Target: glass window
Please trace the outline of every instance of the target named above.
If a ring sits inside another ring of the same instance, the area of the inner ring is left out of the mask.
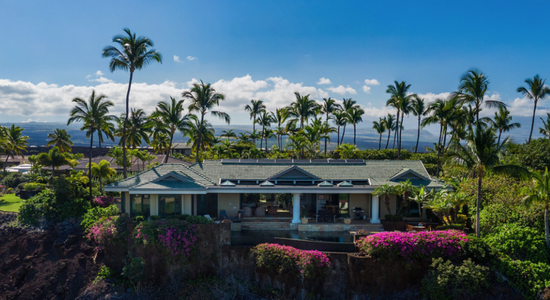
[[[159,216],[180,215],[181,213],[181,195],[166,195],[164,196],[159,196]]]
[[[197,195],[197,215],[203,215],[207,214],[211,216],[213,218],[218,217],[218,203],[217,194],[208,194],[204,195]]]
[[[131,209],[131,213],[132,215],[136,215],[149,216],[150,214],[150,195],[131,195],[130,201]]]

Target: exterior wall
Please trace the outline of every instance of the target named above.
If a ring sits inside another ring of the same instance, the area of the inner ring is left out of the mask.
[[[381,220],[384,219],[385,215],[389,213],[387,209],[384,201],[384,197],[380,196],[380,218]],[[397,212],[396,209],[397,206],[396,201],[396,195],[390,195],[390,203],[391,213],[394,214]]]
[[[129,214],[130,214],[131,207],[130,202],[130,197],[129,192],[124,192],[125,202],[125,212]]]
[[[240,194],[218,194],[218,211],[225,210],[227,214],[228,217],[233,217],[238,214],[240,203]]]
[[[191,215],[193,214],[192,209],[192,205],[191,201],[192,199],[192,195],[182,195],[182,213],[185,214]]]
[[[365,216],[370,219],[371,213],[371,194],[350,194],[350,205],[349,203],[350,213],[354,206],[355,207],[360,207],[365,210]]]

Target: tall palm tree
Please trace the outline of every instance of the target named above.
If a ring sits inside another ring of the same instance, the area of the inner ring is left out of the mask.
[[[350,120],[349,115],[351,110],[355,107],[356,103],[356,101],[351,98],[343,98],[342,111],[343,109],[344,115],[345,117],[343,126],[344,126],[341,139],[339,143],[342,144],[344,138],[347,125],[348,124]]]
[[[379,135],[379,150],[381,150],[381,142],[382,136],[386,129],[382,117],[379,122],[375,121],[373,121],[373,128]]]
[[[540,127],[539,129],[539,133],[543,134],[545,136],[550,139],[550,113],[547,113],[547,117],[546,122],[544,119],[540,118],[543,123],[543,127]]]
[[[289,112],[288,109],[283,107],[284,108],[279,108],[274,112],[270,112],[270,115],[273,122],[277,123],[276,133],[277,139],[277,144],[280,150],[282,147],[282,135],[285,134],[285,130],[282,126],[283,123],[285,123],[289,116]]]
[[[107,179],[113,176],[116,176],[117,174],[116,170],[110,167],[111,166],[109,162],[105,160],[100,160],[99,164],[93,163],[91,163],[91,176],[98,178],[100,186],[100,190],[104,192],[103,185],[103,179]]]
[[[545,235],[546,242],[546,246],[550,249],[550,235],[549,220],[548,215],[550,204],[550,174],[547,167],[545,169],[544,175],[536,171],[531,173],[531,176],[534,182],[534,187],[530,188],[529,194],[524,197],[524,202],[526,206],[530,206],[534,202],[542,203],[544,206]]]
[[[356,128],[357,124],[363,121],[362,117],[365,113],[365,111],[358,106],[355,106],[349,110],[348,113],[348,118],[349,122],[353,125],[354,131],[354,144],[356,147]]]
[[[257,123],[262,126],[262,132],[261,130],[262,135],[265,140],[266,144],[265,145],[265,151],[267,154],[267,147],[268,149],[267,142],[268,135],[266,132],[267,127],[271,126],[271,122],[272,120],[270,114],[264,111],[265,112],[261,112],[260,116],[257,119]],[[260,146],[261,149],[262,147],[263,141]]]
[[[117,121],[117,117],[113,116],[112,118],[98,120],[97,127],[98,145],[100,150],[101,150],[101,146],[104,141],[104,136],[114,142],[114,139],[116,132],[113,122],[113,121]]]
[[[118,44],[121,48],[120,50],[113,46],[106,46],[102,52],[102,57],[111,58],[109,65],[110,71],[121,70],[130,72],[129,82],[126,97],[126,106],[124,123],[122,136],[126,136],[126,127],[129,115],[129,99],[133,76],[135,70],[140,70],[144,67],[154,62],[162,63],[162,57],[159,52],[151,48],[153,45],[153,41],[146,37],[139,36],[138,37],[127,28],[124,29],[125,35],[117,35],[113,37],[112,42]],[[127,178],[127,166],[123,165],[123,174],[124,178]],[[126,154],[126,146],[124,142],[122,146],[123,147],[124,157]]]
[[[335,102],[337,101],[333,99],[329,97],[330,98],[323,98],[323,102],[321,108],[321,110],[326,116],[325,122],[328,124],[329,120],[334,112],[340,109],[341,109],[341,105]],[[324,149],[325,155],[326,157],[327,147],[327,142],[328,138],[325,138],[325,145]]]
[[[187,144],[191,144],[193,149],[194,147],[197,151],[196,156],[200,155],[197,152],[199,152],[210,148],[216,144],[215,131],[212,126],[207,120],[203,119],[201,124],[201,119],[195,115],[189,115],[190,123],[189,121],[188,130],[183,133],[184,137],[189,137]],[[200,145],[199,142],[199,136],[200,138]]]
[[[214,107],[219,106],[220,101],[224,100],[224,95],[216,92],[214,88],[209,84],[205,84],[201,79],[201,83],[194,83],[190,91],[186,91],[182,93],[182,97],[191,101],[189,108],[188,108],[190,112],[198,112],[200,116],[200,120],[198,124],[198,133],[196,148],[196,162],[200,162],[200,153],[203,134],[205,127],[205,122],[204,118],[206,114],[210,112],[212,116],[218,117],[223,120],[228,124],[230,123],[230,117],[226,112],[212,110]]]
[[[386,129],[388,130],[388,136],[385,148],[386,150],[388,147],[391,134],[391,133],[395,128],[397,126],[396,124],[396,120],[394,116],[390,114],[388,114],[386,118],[385,116],[381,121]]]
[[[333,112],[333,120],[337,127],[337,146],[340,145],[340,127],[345,125],[347,121],[347,114],[345,111],[341,110],[337,110]]]
[[[507,132],[513,129],[522,127],[520,123],[511,123],[512,119],[512,116],[510,116],[510,111],[505,107],[499,107],[498,112],[495,112],[494,119],[487,118],[486,120],[493,125],[495,129],[497,129],[499,133],[498,136],[498,144],[500,144],[501,136],[503,132]]]
[[[313,99],[310,99],[310,94],[302,96],[297,92],[295,92],[296,101],[291,104],[290,114],[296,118],[300,123],[300,129],[304,129],[304,123],[307,123],[310,117],[314,117],[319,106]]]
[[[115,105],[110,100],[106,100],[106,95],[99,95],[97,98],[94,90],[91,95],[88,102],[78,97],[73,99],[72,102],[75,103],[75,107],[70,112],[70,118],[68,119],[67,126],[74,122],[81,122],[83,125],[80,130],[82,131],[86,131],[86,137],[90,139],[89,162],[89,174],[91,177],[91,160],[93,155],[92,151],[93,145],[93,136],[98,128],[98,124],[100,124],[106,120],[112,120],[116,117],[109,115],[109,108]],[[90,202],[92,199],[92,184],[90,184]]]
[[[419,141],[419,139],[421,131],[421,120],[422,116],[425,116],[427,112],[426,107],[425,100],[417,95],[415,95],[412,99],[410,108],[413,115],[418,117],[418,126],[417,139],[415,147],[415,153],[417,153]]]
[[[154,123],[152,119],[148,118],[146,114],[142,109],[138,109],[132,108],[131,111],[126,130],[126,137],[123,137],[122,135],[124,131],[124,124],[123,124],[125,117],[124,115],[118,119],[118,127],[116,131],[115,130],[115,135],[121,138],[119,142],[120,147],[124,143],[133,149],[140,147],[144,141],[146,144],[150,144],[149,135],[151,134]]]
[[[164,163],[166,163],[172,149],[173,139],[174,135],[177,130],[183,132],[187,129],[189,122],[188,116],[183,114],[184,110],[183,103],[184,105],[184,100],[177,100],[173,97],[170,97],[170,103],[168,102],[162,101],[158,103],[155,111],[152,115],[153,118],[159,118],[164,125],[168,128],[170,140],[167,154],[164,159]]]
[[[265,112],[266,108],[265,103],[264,105],[263,100],[256,100],[252,99],[250,104],[245,105],[245,110],[248,111],[253,122],[253,131],[255,131],[255,125],[257,122],[257,118],[256,118],[261,112]],[[256,143],[255,138],[256,137],[253,137],[253,141],[254,145]]]
[[[465,144],[462,144],[456,140],[452,141],[449,150],[446,154],[454,163],[465,166],[478,177],[476,212],[476,237],[480,237],[480,221],[479,216],[482,196],[481,191],[483,176],[489,170],[495,173],[512,174],[514,173],[521,174],[527,173],[523,167],[516,165],[506,165],[500,164],[499,155],[504,149],[509,140],[509,136],[505,138],[501,145],[497,143],[494,128],[490,127],[476,126],[475,131],[470,133]]]
[[[237,138],[237,136],[234,131],[235,130],[231,129],[229,130],[222,130],[222,134],[219,136],[224,137],[228,138],[226,139],[235,138],[233,139]]]
[[[503,102],[496,100],[483,99],[488,89],[489,81],[488,77],[484,73],[479,70],[474,68],[475,69],[468,70],[461,78],[458,91],[452,94],[457,97],[464,103],[469,103],[474,104],[474,107],[476,115],[476,123],[480,121],[479,114],[483,102],[488,108],[505,106]]]
[[[401,157],[401,132],[403,125],[403,116],[406,112],[408,115],[408,106],[413,95],[407,93],[411,86],[404,81],[398,82],[394,80],[394,85],[388,85],[386,93],[390,94],[390,98],[387,102],[387,106],[394,106],[397,110],[397,122],[395,132],[395,138],[397,139],[398,155],[398,159],[402,158]],[[401,114],[401,123],[399,122],[400,118],[400,112]]]
[[[48,134],[47,138],[51,140],[47,142],[47,147],[53,146],[58,147],[61,152],[70,152],[71,148],[74,144],[73,143],[70,139],[71,139],[71,135],[69,135],[65,129],[55,129],[53,133]]]
[[[524,81],[527,83],[527,87],[518,87],[516,92],[522,93],[525,97],[534,101],[534,105],[532,121],[530,133],[528,143],[531,141],[534,124],[538,100],[543,100],[546,96],[550,95],[550,88],[547,86],[545,84],[546,79],[542,80],[537,73],[532,80],[529,78]]]
[[[445,138],[447,134],[447,127],[448,123],[451,118],[452,113],[456,106],[456,102],[458,101],[456,97],[453,97],[449,99],[438,99],[434,102],[428,106],[427,112],[432,114],[426,118],[422,122],[422,126],[425,126],[429,124],[439,124],[440,128],[439,137],[437,145],[438,161],[438,166],[436,176],[439,176],[439,172],[441,163],[441,155],[443,154],[443,150],[445,142]]]

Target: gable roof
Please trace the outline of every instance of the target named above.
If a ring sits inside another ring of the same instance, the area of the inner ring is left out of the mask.
[[[395,181],[399,181],[399,179],[405,180],[408,179],[413,179],[430,181],[429,175],[428,173],[428,177],[425,176],[409,168],[403,168],[403,169],[391,177],[389,180]]]
[[[304,170],[298,166],[294,165],[291,166],[287,168],[287,169],[277,173],[270,177],[268,178],[271,180],[317,180],[320,178]]]

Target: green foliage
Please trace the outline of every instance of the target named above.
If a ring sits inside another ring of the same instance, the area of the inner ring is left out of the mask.
[[[496,266],[497,270],[509,280],[511,281],[512,285],[520,290],[527,299],[537,299],[537,294],[546,287],[550,286],[550,264],[539,262],[538,263],[527,261],[513,260],[506,256],[494,261]]]
[[[45,189],[46,189],[46,184],[40,183],[30,182],[32,183],[26,183],[23,187],[24,190],[29,191],[41,191]]]
[[[96,284],[100,282],[101,280],[110,278],[114,275],[113,273],[107,266],[103,265],[104,266],[101,266],[100,270],[98,273],[97,277],[94,279],[93,284]]]
[[[425,297],[431,299],[472,299],[482,290],[490,287],[489,276],[489,268],[484,266],[478,265],[469,259],[465,260],[461,265],[455,265],[449,260],[446,261],[441,258],[437,258],[432,263],[429,271],[422,281],[422,292]]]
[[[141,282],[145,279],[145,262],[143,258],[139,257],[133,257],[128,255],[126,262],[121,275],[130,282],[134,286],[134,290],[138,290]]]
[[[457,261],[463,261],[469,259],[476,263],[485,265],[495,258],[496,253],[494,249],[489,246],[482,238],[478,238],[473,234],[468,236],[468,242],[464,242],[461,246],[459,255]]]
[[[513,259],[526,260],[536,262],[548,263],[549,253],[546,248],[544,235],[532,228],[524,227],[516,223],[512,223],[508,224],[504,224],[496,228],[496,230],[485,237],[485,241],[499,252],[509,256]]]
[[[156,221],[161,220],[161,216],[155,215],[149,217],[151,221]]]
[[[510,156],[514,157],[521,166],[527,167],[531,169],[541,171],[548,167],[550,169],[550,155],[547,154],[550,153],[550,139],[540,138],[538,139],[533,139],[530,143],[518,144],[512,144],[508,146],[509,153]]]
[[[136,226],[134,230],[134,236],[137,242],[142,244],[155,246],[163,251],[173,260],[185,260],[191,256],[194,251],[196,246],[196,242],[198,238],[196,226],[186,221],[182,221],[177,219],[168,219],[170,220],[145,221]]]
[[[464,228],[464,224],[449,224],[451,225],[447,225],[437,226],[436,230],[451,230],[449,229],[458,230],[463,230]]]
[[[29,182],[30,180],[30,176],[26,174],[15,172],[11,173],[10,173],[3,178],[0,182],[0,185],[4,185],[6,189],[10,188],[14,189],[18,187],[18,185],[22,183]]]
[[[111,205],[104,208],[100,207],[94,207],[88,210],[84,215],[81,224],[85,230],[86,231],[93,226],[94,222],[95,223],[103,217],[117,216],[119,213],[117,208],[115,205]]]
[[[38,226],[40,219],[43,215],[42,208],[42,203],[38,199],[43,196],[40,194],[33,197],[22,204],[19,210],[18,219],[21,223],[34,226]],[[45,190],[48,191],[50,190]]]
[[[185,220],[190,223],[195,224],[211,224],[215,223],[211,220],[203,216],[187,216]]]

